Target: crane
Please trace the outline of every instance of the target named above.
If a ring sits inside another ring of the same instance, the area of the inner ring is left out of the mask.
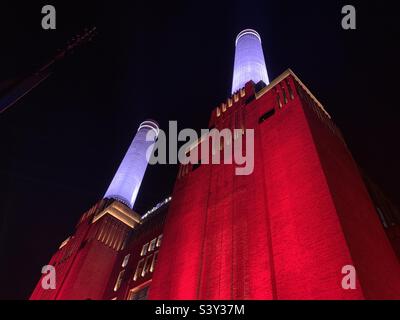
[[[76,35],[67,45],[64,49],[58,51],[56,55],[52,59],[37,70],[27,76],[8,85],[6,87],[3,94],[0,93],[0,114],[1,114],[11,107],[21,99],[47,79],[48,79],[53,72],[53,66],[63,59],[67,56],[73,53],[75,49],[92,40],[97,33],[96,27],[85,29],[81,35]]]

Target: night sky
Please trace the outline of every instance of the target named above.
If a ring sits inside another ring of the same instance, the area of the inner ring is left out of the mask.
[[[74,54],[57,66],[53,75],[30,94],[0,116],[0,299],[27,299],[39,278],[41,267],[46,264],[61,242],[72,234],[79,217],[103,196],[141,121],[150,118],[157,120],[162,128],[167,128],[169,120],[177,120],[179,128],[207,128],[210,111],[229,96],[231,86],[235,35],[244,28],[254,28],[261,34],[270,79],[274,79],[288,68],[292,69],[324,105],[342,131],[357,162],[395,203],[400,198],[399,146],[400,128],[399,123],[398,76],[400,69],[400,27],[394,6],[388,1],[359,2],[353,1],[216,1],[142,1],[14,1],[0,2],[0,85],[34,70],[46,62],[77,33],[86,27],[97,26],[98,34],[95,40],[79,49]],[[172,192],[177,166],[150,166],[147,172],[135,209],[142,214]],[[41,27],[41,7],[51,3],[57,8],[57,31],[44,31]],[[346,4],[354,4],[357,10],[357,31],[346,31],[341,28],[341,8]]]

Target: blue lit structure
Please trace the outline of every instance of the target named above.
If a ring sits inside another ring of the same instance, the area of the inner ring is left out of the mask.
[[[111,198],[119,201],[127,205],[132,209],[136,200],[140,186],[148,164],[148,160],[146,156],[147,152],[154,147],[154,143],[159,133],[159,128],[156,122],[152,120],[147,120],[140,124],[138,131],[129,148],[115,175],[105,195],[105,198]]]
[[[267,71],[263,52],[261,44],[261,37],[255,30],[247,29],[239,33],[236,39],[236,46],[232,90],[232,94],[245,86],[245,84],[251,80],[257,83],[261,81],[268,85],[269,83],[269,79]]]

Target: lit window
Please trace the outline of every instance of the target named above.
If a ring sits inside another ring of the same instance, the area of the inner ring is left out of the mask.
[[[123,278],[125,271],[126,270],[122,270],[119,274],[116,282],[114,287],[114,291],[116,291],[120,288]]]
[[[148,255],[146,259],[144,265],[141,275],[143,277],[145,277],[149,271],[150,267],[150,261],[153,256],[154,255]]]
[[[127,266],[128,262],[129,262],[130,254],[129,254],[127,255],[126,255],[123,261],[122,266],[123,268]]]
[[[162,242],[163,234],[162,234],[160,235],[159,235],[157,240],[156,247],[160,247]]]
[[[217,117],[220,117],[221,113],[220,109],[218,106],[216,110]]]
[[[150,252],[154,251],[156,245],[157,239],[158,238],[154,238],[150,243],[148,250]]]
[[[287,85],[291,101],[292,100],[294,100],[294,96],[293,91],[290,84],[288,79],[284,80],[286,81],[286,85]]]
[[[141,257],[142,256],[146,255],[149,244],[147,243],[144,245],[143,245],[141,253]]]
[[[158,251],[157,250],[154,254],[154,255],[151,265],[150,270],[151,274],[154,270],[155,264],[157,260],[158,255]]]
[[[142,271],[143,266],[144,262],[144,259],[141,259],[138,263],[133,279],[133,281],[136,281],[141,273]]]
[[[282,89],[283,93],[284,104],[287,104],[288,102],[287,98],[286,91],[283,87]]]
[[[277,93],[277,103],[280,109],[281,107],[282,109],[282,103],[280,97],[279,93],[278,95]]]

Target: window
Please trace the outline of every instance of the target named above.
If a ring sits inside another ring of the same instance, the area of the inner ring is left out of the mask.
[[[162,234],[160,235],[159,235],[157,240],[156,247],[160,247],[162,242],[163,234]]]
[[[284,104],[287,104],[288,103],[287,94],[286,96],[286,91],[283,87],[282,89],[283,93]]]
[[[294,96],[293,91],[290,84],[288,79],[285,79],[287,87],[288,87],[288,89],[291,101],[292,100],[294,100]]]
[[[280,97],[280,96],[278,93],[276,98],[277,100],[277,105],[280,107],[278,108],[282,108],[282,103]]]
[[[150,267],[150,261],[153,256],[154,255],[148,255],[146,259],[144,265],[141,275],[143,277],[145,277],[149,271]]]
[[[122,266],[123,268],[127,266],[128,262],[129,262],[130,254],[129,254],[125,256],[123,262],[122,261]]]
[[[266,120],[275,114],[275,109],[273,109],[267,112],[259,118],[259,124],[263,123]]]
[[[154,254],[154,255],[151,265],[150,270],[151,274],[154,270],[158,255],[158,251],[157,250]]]
[[[120,288],[123,278],[125,271],[126,270],[122,270],[119,274],[114,287],[114,291],[116,291]]]
[[[136,281],[141,273],[142,271],[143,266],[144,262],[144,259],[141,259],[138,263],[133,279],[133,281]]]
[[[154,238],[150,243],[148,250],[150,252],[154,251],[156,244],[157,238]]]
[[[147,299],[149,287],[147,284],[147,286],[140,289],[132,289],[129,293],[127,300],[147,300]]]
[[[146,255],[148,249],[149,243],[145,243],[147,244],[143,245],[142,250],[140,255],[142,256]]]

